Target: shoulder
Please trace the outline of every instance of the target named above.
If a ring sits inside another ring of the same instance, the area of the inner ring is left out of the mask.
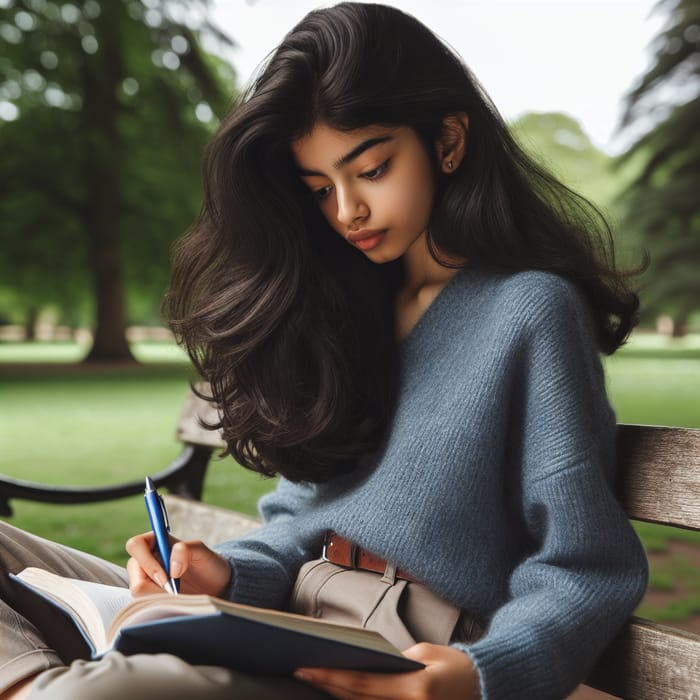
[[[493,286],[501,298],[520,302],[519,306],[525,313],[529,310],[535,313],[545,313],[549,311],[563,310],[581,304],[583,300],[581,294],[570,280],[551,272],[536,270],[525,270],[517,273],[494,275]]]
[[[461,270],[459,284],[462,299],[470,298],[477,302],[483,314],[487,314],[493,319],[502,319],[506,323],[526,327],[530,325],[536,327],[543,323],[565,320],[588,323],[590,314],[589,306],[581,291],[570,280],[551,272],[536,270],[528,270],[512,273],[492,271],[480,269]]]
[[[576,348],[576,354],[597,352],[593,316],[586,299],[574,283],[556,274],[544,271],[522,271],[511,273],[474,267],[461,270],[433,303],[428,320],[421,325],[426,332],[414,335],[423,339],[422,350],[427,348],[433,358],[439,347],[457,357],[484,353],[490,356],[536,355],[556,353],[556,348]]]

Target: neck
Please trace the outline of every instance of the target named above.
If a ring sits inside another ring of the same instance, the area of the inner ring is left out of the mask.
[[[443,266],[434,259],[428,249],[427,236],[424,232],[411,246],[406,252],[403,257],[405,276],[403,287],[404,292],[417,294],[422,289],[434,287],[440,288],[456,273],[457,269]],[[450,262],[462,265],[464,261],[456,257],[440,254],[440,257]]]

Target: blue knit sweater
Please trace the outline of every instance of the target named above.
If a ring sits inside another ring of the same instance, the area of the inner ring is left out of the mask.
[[[466,268],[449,281],[400,346],[401,382],[397,408],[382,448],[360,460],[354,472],[321,485],[280,483],[275,492],[261,499],[260,508],[266,526],[240,540],[216,548],[231,561],[234,572],[231,597],[256,606],[284,607],[302,562],[318,557],[324,531],[331,529],[411,573],[431,589],[487,623],[487,634],[471,645],[456,645],[471,657],[479,673],[483,700],[562,700],[586,675],[596,658],[640,600],[648,580],[644,551],[611,490],[615,466],[615,417],[607,399],[590,316],[585,301],[570,283],[550,273],[529,272],[507,275]]]

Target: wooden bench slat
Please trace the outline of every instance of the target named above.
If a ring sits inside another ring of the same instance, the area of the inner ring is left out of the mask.
[[[618,491],[629,517],[634,519],[700,530],[700,429],[658,427],[654,426],[620,425],[618,433],[618,446],[620,466],[620,479]]]
[[[604,653],[586,684],[597,689],[628,700],[700,700],[700,636],[639,618],[633,617]]]
[[[191,540],[200,540],[211,546],[227,540],[236,539],[261,525],[260,521],[250,516],[227,509],[187,499],[171,494],[164,494],[163,498],[165,502],[169,521],[173,535],[180,539]]]

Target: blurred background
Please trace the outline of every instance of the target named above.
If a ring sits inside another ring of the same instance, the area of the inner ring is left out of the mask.
[[[192,373],[186,359],[160,321],[159,305],[167,281],[172,246],[200,210],[202,150],[236,95],[287,30],[318,2],[303,0],[0,0],[0,473],[52,484],[110,484],[154,473],[178,454],[174,429]],[[620,267],[636,267],[647,251],[652,263],[636,281],[642,301],[642,320],[627,346],[605,362],[611,399],[621,422],[700,427],[700,2],[695,0],[627,1],[406,0],[389,2],[424,21],[463,56],[527,149],[604,211],[614,228]],[[15,502],[12,523],[123,563],[123,541],[148,526],[141,497],[100,504],[68,507]],[[661,528],[638,526],[653,562],[652,584],[643,614],[700,629],[700,539],[691,532],[680,543]],[[203,500],[252,513],[258,496],[275,485],[225,459],[211,464]]]

